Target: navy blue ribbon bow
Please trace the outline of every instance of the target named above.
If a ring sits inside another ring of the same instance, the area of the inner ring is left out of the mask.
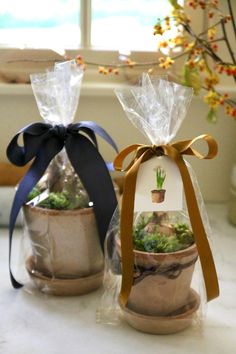
[[[28,171],[20,182],[14,198],[10,215],[9,228],[9,266],[10,276],[13,287],[18,288],[22,287],[22,284],[18,283],[14,277],[11,270],[11,260],[12,238],[17,217],[21,208],[25,202],[29,193],[41,178],[53,158],[65,147],[70,162],[85,188],[93,204],[101,245],[103,249],[105,236],[113,213],[117,205],[117,201],[111,178],[106,165],[98,150],[96,134],[102,138],[118,152],[116,144],[106,131],[94,122],[90,121],[82,121],[80,122],[66,126],[60,125],[54,125],[43,123],[34,123],[25,127],[14,136],[7,148],[7,158],[14,164],[18,166],[23,166],[33,159],[34,159]],[[23,134],[23,146],[18,146],[18,137]]]

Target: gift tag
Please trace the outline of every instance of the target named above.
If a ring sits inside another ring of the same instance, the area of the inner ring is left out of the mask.
[[[168,157],[163,156],[159,157],[155,157],[141,164],[137,177],[135,199],[134,211],[161,211],[182,210],[183,206],[183,185],[181,176],[178,168],[174,162]]]

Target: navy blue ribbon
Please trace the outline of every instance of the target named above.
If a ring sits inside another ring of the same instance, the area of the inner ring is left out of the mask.
[[[11,209],[9,225],[9,268],[11,281],[14,288],[19,288],[24,286],[15,280],[11,270],[11,261],[12,239],[16,220],[21,208],[26,201],[29,193],[41,178],[53,158],[65,147],[70,162],[85,188],[93,204],[101,245],[103,250],[105,237],[112,215],[117,205],[117,201],[110,175],[105,162],[99,152],[95,133],[109,144],[118,152],[117,146],[113,140],[102,127],[91,121],[83,121],[66,126],[62,125],[54,125],[43,123],[34,123],[27,126],[20,130],[13,138],[9,144],[7,150],[7,158],[14,164],[18,166],[23,166],[33,159],[34,159],[28,171],[21,181],[16,192]],[[18,138],[22,133],[23,139],[23,146],[18,146]]]

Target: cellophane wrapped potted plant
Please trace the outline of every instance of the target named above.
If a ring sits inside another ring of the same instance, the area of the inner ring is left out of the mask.
[[[56,64],[54,70],[43,74],[36,74],[31,76],[32,87],[40,113],[46,123],[36,123],[22,131],[26,151],[34,148],[34,144],[39,144],[40,148],[36,152],[35,159],[21,184],[19,185],[13,205],[11,219],[17,207],[17,200],[21,199],[23,209],[25,241],[29,241],[28,246],[21,250],[24,260],[24,264],[31,281],[25,284],[34,285],[44,293],[56,295],[77,295],[86,293],[96,289],[102,284],[104,263],[103,248],[103,241],[109,221],[116,204],[116,199],[111,179],[106,164],[97,150],[96,131],[115,148],[114,142],[102,128],[90,121],[83,121],[76,124],[72,124],[77,107],[83,75],[83,71],[77,66],[75,60]],[[12,154],[16,148],[15,141],[9,145],[8,152],[11,160],[16,163]],[[25,197],[25,190],[30,190],[26,197],[22,198],[22,192]],[[16,280],[12,284],[19,287]]]
[[[210,229],[204,205],[195,176],[190,166],[179,156],[185,152],[194,155],[198,155],[191,147],[192,142],[188,141],[170,144],[186,114],[192,94],[192,90],[161,78],[150,78],[148,74],[143,74],[140,86],[116,91],[117,95],[129,119],[139,129],[150,139],[151,145],[134,144],[122,150],[114,162],[115,169],[121,170],[126,157],[133,151],[134,155],[126,170],[121,209],[116,210],[109,228],[106,241],[106,270],[104,280],[105,289],[98,312],[98,321],[105,323],[116,323],[122,317],[133,327],[141,331],[156,334],[164,334],[178,332],[195,323],[200,322],[203,309],[209,299],[218,296],[218,284],[213,261],[207,238]],[[212,276],[210,282],[206,275],[208,265],[204,264],[205,250],[210,260]],[[152,195],[153,187],[157,182],[157,189],[165,190],[164,196],[156,198]],[[216,142],[208,136],[201,136],[197,139],[211,140],[209,144],[214,151],[212,158],[216,152]],[[210,296],[210,289],[212,285],[213,292]],[[193,213],[198,214],[196,219]]]

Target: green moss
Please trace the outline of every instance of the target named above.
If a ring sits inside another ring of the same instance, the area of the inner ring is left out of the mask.
[[[41,193],[38,187],[34,187],[28,195],[27,200],[28,201],[29,201],[40,195]]]
[[[66,210],[70,209],[70,203],[67,196],[63,193],[52,193],[54,192],[50,193],[48,197],[37,205],[43,208],[61,210]]]
[[[70,196],[68,192],[51,192],[48,197],[40,202],[37,206],[43,208],[59,210],[70,210],[83,208],[88,207],[88,205],[87,198],[82,195],[78,195]],[[39,189],[38,187],[34,187],[32,191],[30,192],[28,196],[27,201],[29,201],[38,196],[42,193]]]
[[[188,245],[193,243],[194,241],[193,234],[188,225],[184,223],[178,223],[173,225],[176,233],[176,236],[181,243],[181,244],[185,245],[185,243],[188,247]]]
[[[141,251],[152,253],[164,253],[175,252],[184,249],[188,247],[194,243],[194,237],[192,232],[187,224],[183,223],[173,224],[171,225],[173,232],[171,235],[167,235],[162,232],[158,232],[158,225],[150,233],[145,229],[148,224],[150,219],[141,217],[134,229],[134,249]]]

